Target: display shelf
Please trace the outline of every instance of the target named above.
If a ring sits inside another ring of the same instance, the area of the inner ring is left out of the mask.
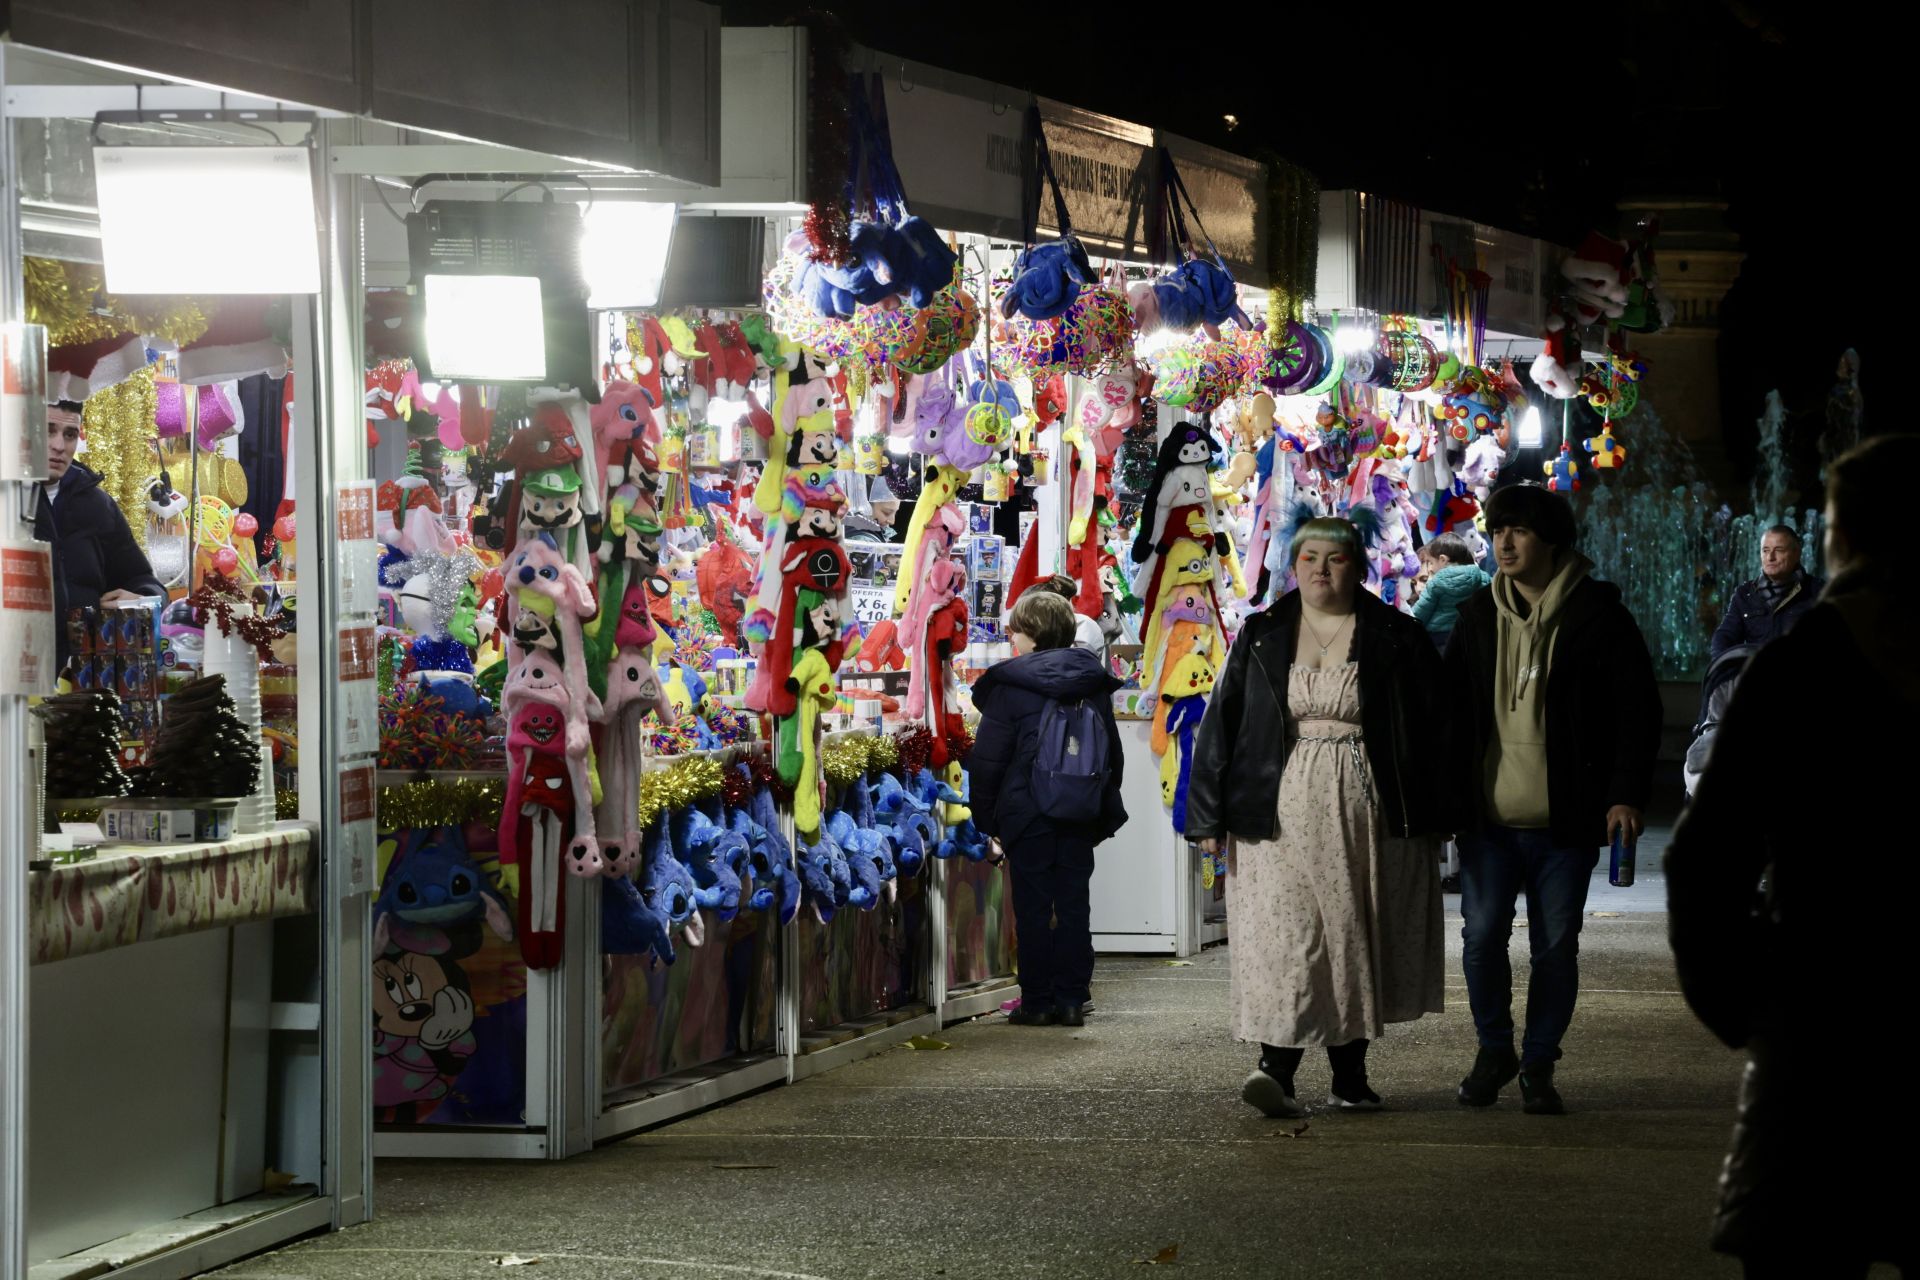
[[[654,1080],[608,1101],[594,1124],[596,1142],[610,1141],[772,1085],[788,1083],[791,1071],[786,1054],[770,1052],[737,1056]]]
[[[29,962],[37,965],[199,931],[314,912],[313,825],[281,821],[271,832],[219,842],[170,845],[107,845],[91,860],[28,872]]]
[[[328,1224],[330,1207],[309,1184],[271,1193],[264,1193],[147,1228],[67,1256],[31,1265],[28,1280],[86,1280],[105,1275],[153,1280],[194,1275],[242,1257],[267,1244]],[[300,1226],[300,1219],[311,1219],[310,1225]]]
[[[1007,976],[989,979],[949,991],[941,1006],[941,1023],[945,1025],[995,1012],[1006,1002],[1021,997],[1021,988],[1016,976]]]
[[[792,1064],[792,1080],[797,1081],[826,1072],[887,1050],[917,1035],[937,1033],[941,1026],[940,1013],[924,1002],[916,1002],[874,1016],[804,1034]]]

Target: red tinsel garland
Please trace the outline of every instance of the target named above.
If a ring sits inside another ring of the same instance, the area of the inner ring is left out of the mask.
[[[899,766],[905,777],[911,777],[929,766],[933,739],[930,731],[925,725],[915,725],[896,731],[895,736],[899,751]]]
[[[850,46],[844,29],[832,14],[812,10],[801,18],[807,29],[809,56],[809,97],[807,199],[810,207],[802,225],[816,261],[837,265],[851,260],[850,219],[846,192],[850,163],[850,108],[846,61]]]
[[[245,641],[255,648],[263,662],[273,661],[272,643],[286,634],[286,626],[282,617],[263,617],[251,614],[235,618],[234,607],[249,602],[248,592],[235,579],[209,569],[199,586],[186,599],[186,603],[195,610],[203,625],[211,618],[224,636],[230,636],[237,630]]]

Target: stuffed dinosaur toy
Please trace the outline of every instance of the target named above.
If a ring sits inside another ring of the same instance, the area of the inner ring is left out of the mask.
[[[443,955],[466,948],[456,944],[455,935],[477,930],[482,919],[502,941],[514,938],[513,911],[508,902],[472,858],[463,834],[457,826],[416,828],[404,833],[373,906],[373,953],[377,958],[392,948],[418,954]]]

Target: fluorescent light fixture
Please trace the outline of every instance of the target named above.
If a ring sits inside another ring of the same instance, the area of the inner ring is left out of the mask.
[[[541,281],[533,276],[427,274],[423,283],[427,353],[433,378],[444,381],[536,381],[547,376]]]
[[[1519,424],[1517,435],[1517,443],[1519,448],[1539,448],[1543,443],[1543,431],[1542,416],[1537,406],[1529,406],[1523,415]]]
[[[320,289],[316,217],[309,152],[301,147],[252,147],[97,146],[93,150],[105,281],[108,291],[125,294],[314,294]]]
[[[581,264],[589,289],[588,307],[598,310],[648,308],[658,303],[677,216],[677,206],[671,203],[602,200],[592,205],[583,215]]]

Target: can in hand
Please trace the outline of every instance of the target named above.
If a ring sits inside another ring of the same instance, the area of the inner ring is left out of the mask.
[[[1635,877],[1635,852],[1636,842],[1625,834],[1624,826],[1617,826],[1613,829],[1609,881],[1615,887],[1632,887]]]

